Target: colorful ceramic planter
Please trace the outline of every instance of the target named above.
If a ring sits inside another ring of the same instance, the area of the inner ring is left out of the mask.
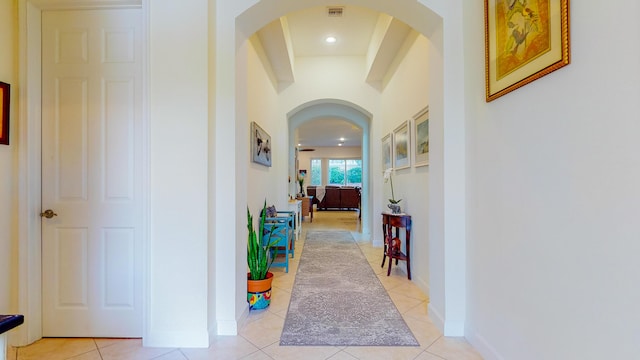
[[[247,283],[247,300],[249,304],[249,310],[259,309],[263,309],[267,308],[270,304],[271,298],[271,287],[273,276],[272,272],[268,272],[266,279],[260,280],[250,280],[250,273],[247,274],[248,278]]]

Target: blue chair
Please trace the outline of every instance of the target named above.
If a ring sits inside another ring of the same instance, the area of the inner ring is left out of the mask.
[[[273,255],[275,258],[271,267],[285,267],[285,272],[288,272],[289,264],[289,257],[293,258],[295,253],[295,212],[291,211],[277,211],[277,216],[271,216],[265,217],[263,243],[268,243],[275,242],[273,250]]]

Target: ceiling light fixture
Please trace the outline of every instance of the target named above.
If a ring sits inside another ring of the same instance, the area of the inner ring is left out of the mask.
[[[328,43],[335,43],[337,40],[337,38],[333,36],[329,36],[324,40]]]

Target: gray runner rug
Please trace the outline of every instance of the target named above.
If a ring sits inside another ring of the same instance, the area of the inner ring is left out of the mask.
[[[342,231],[314,231],[307,234],[293,288],[288,311],[279,345],[290,345],[313,346],[321,345],[344,346],[420,346],[375,274],[350,233]]]

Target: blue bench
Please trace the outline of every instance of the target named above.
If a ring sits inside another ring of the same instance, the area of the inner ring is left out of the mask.
[[[263,242],[268,243],[275,242],[273,251],[275,252],[275,259],[271,267],[284,267],[286,272],[288,272],[289,264],[289,257],[293,258],[295,254],[295,211],[277,211],[277,216],[265,217],[264,230],[264,234],[267,234],[271,233],[271,236],[263,236]]]

